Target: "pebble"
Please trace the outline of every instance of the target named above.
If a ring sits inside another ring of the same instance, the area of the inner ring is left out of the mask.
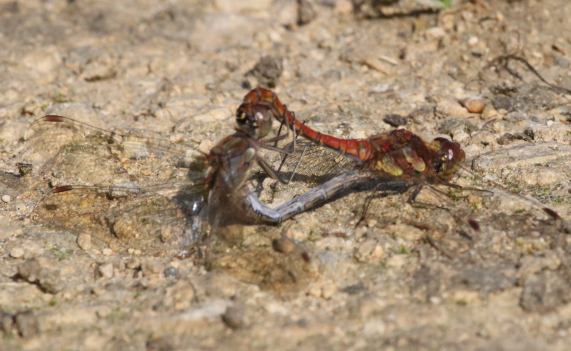
[[[105,248],[102,250],[102,254],[106,256],[109,256],[113,254],[113,251],[109,248]]]
[[[297,24],[300,25],[304,25],[309,23],[314,20],[317,16],[317,13],[311,2],[308,0],[300,0],[296,3],[298,3],[298,13]]]
[[[294,241],[301,242],[302,242],[308,239],[309,233],[305,228],[292,226],[291,228],[288,228],[284,236]]]
[[[446,116],[453,117],[462,117],[469,116],[465,108],[456,101],[451,99],[443,99],[437,103],[437,108],[438,112]]]
[[[383,259],[385,255],[385,252],[383,248],[376,240],[372,239],[367,239],[358,246],[355,250],[354,255],[355,259],[359,262],[364,262],[377,261]]]
[[[177,268],[176,267],[168,266],[163,272],[164,277],[167,278],[174,278],[174,279],[178,278],[179,274],[179,272]]]
[[[98,271],[99,275],[103,278],[112,278],[114,274],[114,268],[112,263],[105,263],[107,264],[103,264],[98,267]]]
[[[315,284],[309,288],[308,293],[311,296],[318,298],[328,299],[332,298],[335,293],[336,293],[338,289],[336,285],[331,281],[327,281],[320,284]]]
[[[143,262],[142,267],[143,271],[146,275],[153,274],[157,274],[163,271],[163,267],[161,263],[155,261],[147,260]]]
[[[462,105],[465,107],[468,112],[481,114],[484,110],[486,106],[486,104],[482,99],[476,98],[470,98],[463,101],[462,100]]]
[[[175,285],[168,287],[165,294],[164,303],[167,307],[172,308],[175,310],[184,310],[189,308],[192,304],[195,297],[195,291],[193,286],[191,283],[183,281],[178,281]],[[223,311],[219,312],[222,313]]]
[[[91,235],[86,233],[82,233],[78,235],[76,242],[77,244],[82,250],[87,251],[91,249],[92,245],[91,239]]]
[[[10,256],[14,258],[20,258],[24,256],[24,249],[23,249],[19,247],[15,247],[10,250]]]
[[[404,125],[406,125],[408,122],[407,118],[397,114],[387,114],[383,119],[384,122],[394,127],[398,127]]]
[[[243,307],[237,306],[229,306],[226,310],[221,316],[223,322],[230,328],[234,330],[241,329],[247,326],[247,322],[245,316],[245,311]]]
[[[433,27],[426,30],[426,34],[429,38],[434,39],[439,39],[443,38],[446,34],[446,32],[443,28],[439,27]]]
[[[333,297],[333,296],[337,291],[338,290],[336,285],[332,282],[327,282],[323,284],[321,291],[321,297],[325,299],[329,299]]]
[[[259,85],[266,86],[272,88],[276,86],[281,75],[283,71],[283,61],[281,57],[263,56],[255,65],[251,70],[246,73],[247,76],[251,76],[255,78]]]
[[[280,239],[276,239],[272,241],[272,246],[275,251],[286,254],[293,252],[296,248],[296,244],[293,241],[286,237],[281,237]]]
[[[349,0],[339,0],[335,3],[335,7],[334,11],[339,14],[344,15],[348,15],[352,13],[353,9],[353,5],[351,1]]]
[[[5,203],[7,203],[11,202],[12,199],[10,195],[9,195],[6,194],[1,196],[1,200]]]

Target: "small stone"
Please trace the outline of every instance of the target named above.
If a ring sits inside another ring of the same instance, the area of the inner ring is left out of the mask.
[[[163,269],[163,265],[159,262],[150,260],[147,260],[143,262],[142,267],[143,271],[146,276],[159,273],[164,270]]]
[[[105,248],[102,250],[102,254],[106,256],[109,256],[113,254],[113,251],[109,248]]]
[[[174,279],[178,278],[179,274],[178,268],[170,266],[163,271],[163,276],[164,274],[165,278],[174,278]]]
[[[114,273],[114,268],[112,263],[107,263],[105,264],[99,265],[98,270],[98,274],[103,278],[112,278]]]
[[[281,237],[280,239],[276,239],[272,241],[272,246],[275,251],[286,254],[293,252],[296,248],[296,244],[290,239],[286,237]]]
[[[285,233],[284,236],[294,241],[295,242],[302,242],[307,240],[308,238],[309,232],[303,228],[299,228],[291,227],[293,228],[289,228]]]
[[[11,257],[16,258],[20,258],[24,256],[24,249],[19,247],[15,247],[11,249],[9,254],[10,254]]]
[[[474,36],[471,36],[468,40],[468,45],[473,47],[473,46],[477,45],[479,41],[478,37]]]
[[[263,56],[255,65],[251,70],[246,73],[246,77],[250,76],[255,78],[259,85],[266,87],[273,88],[277,85],[279,79],[283,72],[283,61],[281,57]]]
[[[317,17],[317,13],[312,4],[309,0],[298,0],[298,17],[297,24],[301,26],[309,23]]]
[[[486,104],[482,99],[476,98],[470,98],[463,101],[462,100],[462,105],[466,108],[468,112],[481,114],[484,110],[486,106]]]
[[[6,194],[1,196],[1,200],[5,203],[7,203],[11,202],[12,199],[10,195],[9,195]]]
[[[235,330],[243,328],[247,326],[247,322],[245,316],[245,311],[243,307],[237,306],[229,306],[221,317],[223,322],[230,328]]]
[[[316,297],[320,297],[321,295],[321,286],[317,285],[318,284],[313,284],[309,289],[307,293],[308,293],[309,296]]]
[[[355,259],[359,262],[364,262],[377,261],[382,259],[385,255],[384,249],[376,240],[372,239],[367,239],[360,244],[356,249],[354,254]]]
[[[82,233],[80,234],[79,234],[76,241],[79,247],[85,251],[87,251],[91,249],[92,245],[91,239],[91,235],[86,233]]]
[[[336,285],[332,282],[327,282],[322,286],[321,297],[325,299],[330,299],[337,291],[338,290]]]
[[[352,13],[353,9],[353,5],[351,1],[349,0],[339,0],[335,2],[335,7],[334,11],[339,14],[344,15],[348,15]]]
[[[166,290],[164,301],[164,305],[175,310],[184,310],[189,308],[192,304],[194,300],[195,296],[195,291],[193,285],[188,282],[184,281],[178,281],[175,285],[168,287]]]
[[[457,101],[450,99],[443,99],[437,103],[437,112],[438,112],[446,116],[455,117],[465,117],[469,115],[464,107],[460,105]]]
[[[404,117],[400,115],[396,114],[387,114],[383,119],[384,122],[394,127],[397,127],[408,124],[408,120]]]
[[[446,32],[443,28],[439,27],[433,27],[426,30],[426,34],[429,38],[434,39],[439,39],[443,38],[446,34]]]

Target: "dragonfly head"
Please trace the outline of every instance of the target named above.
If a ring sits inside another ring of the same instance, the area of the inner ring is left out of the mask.
[[[256,139],[260,139],[265,137],[270,133],[273,120],[271,110],[264,106],[247,103],[243,103],[239,107],[236,113],[236,117],[237,129]]]
[[[465,159],[465,153],[458,143],[445,138],[439,137],[440,138],[435,138],[431,144],[431,148],[436,152],[433,161],[433,165],[437,175],[441,178],[447,180],[451,178],[456,173],[460,167],[460,165]]]

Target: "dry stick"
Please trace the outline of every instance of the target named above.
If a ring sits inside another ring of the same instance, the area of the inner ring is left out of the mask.
[[[541,81],[556,91],[571,95],[571,89],[556,85],[547,81],[526,59],[520,56],[513,54],[509,54],[507,55],[499,56],[492,60],[492,63],[497,62],[505,68],[508,72],[519,80],[523,80],[521,76],[508,67],[509,60],[517,61],[523,64]]]

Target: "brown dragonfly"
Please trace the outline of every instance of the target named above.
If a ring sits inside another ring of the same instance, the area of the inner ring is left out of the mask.
[[[186,180],[166,183],[155,186],[115,185],[103,186],[99,184],[94,185],[72,184],[56,185],[49,192],[53,194],[70,193],[100,193],[111,199],[116,199],[126,194],[141,199],[159,194],[164,195],[175,193],[174,199],[184,203],[183,216],[189,218],[192,224],[192,231],[189,235],[193,238],[185,241],[195,241],[200,235],[202,228],[202,219],[206,219],[213,229],[235,224],[278,224],[304,211],[311,209],[332,198],[349,187],[367,181],[370,177],[355,173],[349,173],[341,175],[333,181],[327,182],[273,208],[263,203],[254,190],[251,179],[257,165],[272,178],[280,179],[277,174],[261,155],[260,150],[266,149],[283,153],[282,149],[270,145],[284,138],[285,136],[269,137],[273,120],[272,116],[258,115],[256,117],[240,123],[236,126],[234,133],[222,139],[207,152],[202,152],[194,145],[178,145],[168,152],[184,149],[193,149],[198,156],[194,157]],[[130,139],[128,133],[108,130],[91,125],[72,118],[59,115],[50,114],[40,118],[36,123],[67,126],[93,132],[117,143]],[[51,215],[62,220],[73,215],[58,210],[58,200],[52,196],[48,196],[51,202]],[[172,146],[157,143],[151,139],[143,141],[151,148],[166,149]],[[38,206],[44,210],[50,206]]]

